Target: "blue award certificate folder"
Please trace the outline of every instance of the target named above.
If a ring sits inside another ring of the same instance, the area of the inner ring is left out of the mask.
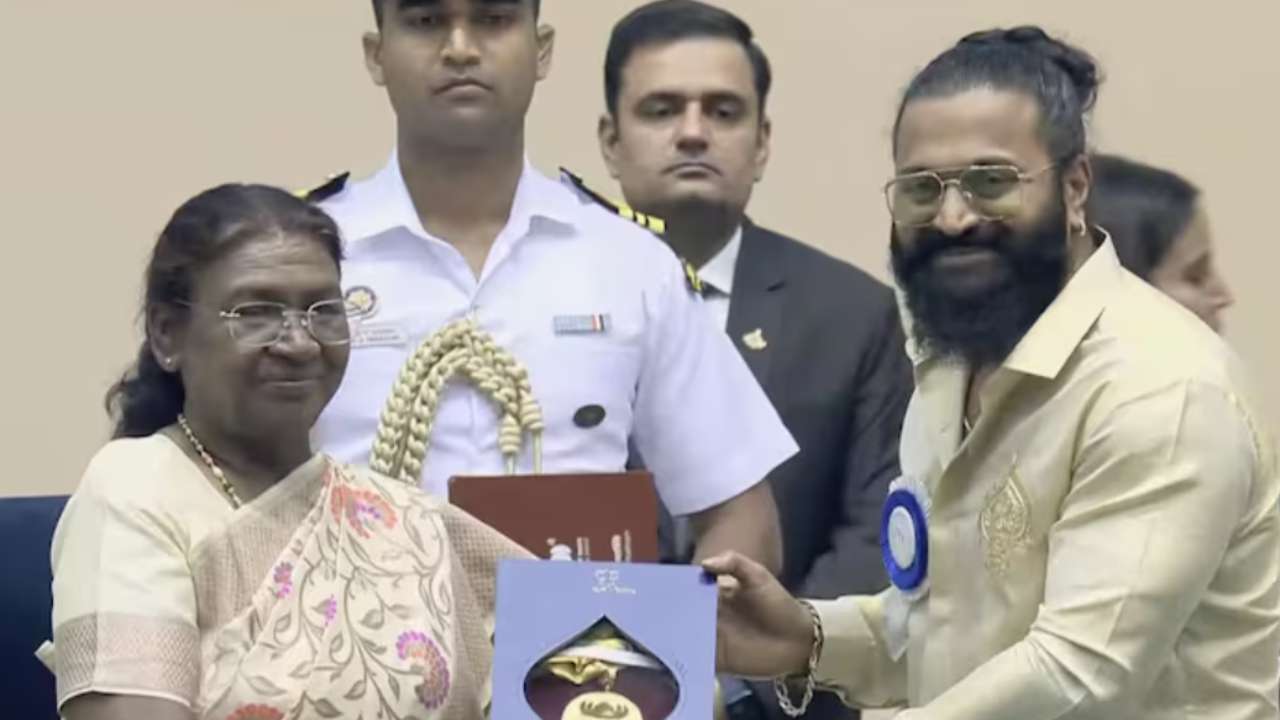
[[[699,567],[630,563],[561,562],[543,560],[504,560],[498,568],[492,713],[494,720],[542,720],[546,718],[604,718],[611,720],[706,720],[712,716],[715,681],[717,589],[714,581]],[[606,625],[609,638],[595,643],[583,641],[585,634]]]

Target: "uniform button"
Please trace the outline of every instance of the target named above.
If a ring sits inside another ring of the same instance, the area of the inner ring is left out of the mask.
[[[605,418],[606,412],[602,406],[593,404],[580,407],[573,415],[573,421],[576,426],[586,429],[595,427],[601,424]]]

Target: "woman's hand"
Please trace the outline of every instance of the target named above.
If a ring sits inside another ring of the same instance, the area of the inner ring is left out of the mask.
[[[780,583],[761,565],[735,552],[728,552],[702,561],[703,568],[716,577],[719,590],[719,613],[717,625],[717,667],[722,672],[747,677],[775,677],[806,672],[814,641],[813,621],[809,611],[786,591]]]

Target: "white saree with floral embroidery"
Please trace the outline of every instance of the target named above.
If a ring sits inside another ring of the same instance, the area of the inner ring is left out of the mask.
[[[316,456],[250,503],[235,511],[166,434],[142,439],[112,441],[94,458],[62,518],[54,540],[54,649],[42,653],[57,673],[58,704],[85,693],[128,694],[169,699],[190,707],[201,720],[281,720],[298,718],[473,719],[487,716],[496,565],[500,558],[528,556],[518,546],[465,513],[400,482]]]

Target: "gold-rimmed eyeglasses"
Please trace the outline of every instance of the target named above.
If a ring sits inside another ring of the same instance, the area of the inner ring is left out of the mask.
[[[942,208],[947,188],[954,185],[975,213],[987,220],[1000,220],[1015,216],[1022,207],[1022,187],[1058,164],[1054,163],[1032,172],[1025,172],[1013,165],[975,165],[951,171],[920,171],[897,176],[885,184],[884,191],[889,210],[895,224],[908,227],[918,227],[932,223]]]
[[[351,342],[351,324],[348,305],[344,299],[330,299],[314,303],[304,310],[293,308],[281,303],[260,301],[240,303],[226,310],[217,310],[186,303],[178,303],[188,308],[208,310],[217,314],[225,323],[232,338],[245,347],[264,347],[276,344],[286,335],[290,321],[297,322],[320,345],[345,345]]]

